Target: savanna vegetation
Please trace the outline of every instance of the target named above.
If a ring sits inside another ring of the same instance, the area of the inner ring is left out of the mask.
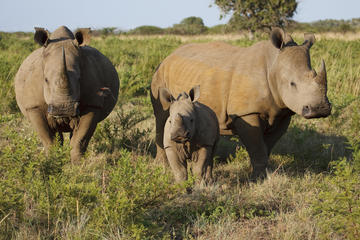
[[[222,138],[217,149],[214,169],[215,183],[210,186],[197,186],[193,177],[181,185],[174,185],[171,170],[154,160],[154,119],[150,102],[149,89],[151,78],[158,64],[177,47],[188,42],[199,41],[211,41],[211,38],[182,38],[171,36],[133,38],[121,37],[107,34],[93,39],[90,45],[97,48],[113,62],[119,75],[121,88],[119,100],[112,114],[104,121],[99,124],[85,157],[79,162],[70,162],[68,136],[63,146],[55,145],[48,156],[44,154],[42,145],[31,127],[18,110],[13,89],[13,79],[22,61],[37,47],[32,39],[33,34],[0,33],[0,234],[0,239],[360,239],[360,97],[360,40],[351,41],[322,39],[316,42],[311,51],[313,68],[318,69],[322,57],[326,62],[328,81],[328,94],[333,107],[332,115],[325,119],[306,120],[295,115],[287,132],[276,146],[270,158],[270,172],[267,180],[249,183],[250,165],[248,155],[237,138]],[[248,46],[262,39],[228,38],[228,42],[237,46]],[[190,187],[194,189],[189,195],[185,190]]]

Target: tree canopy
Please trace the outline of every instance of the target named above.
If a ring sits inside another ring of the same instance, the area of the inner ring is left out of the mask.
[[[222,13],[221,18],[228,14],[232,14],[228,24],[233,28],[238,30],[242,29],[246,29],[253,32],[260,29],[264,29],[274,27],[272,26],[284,27],[290,18],[292,18],[296,10],[297,6],[297,0],[215,0],[214,3],[221,9]]]
[[[189,34],[191,35],[196,34],[200,34],[206,31],[207,29],[203,22],[202,18],[193,16],[183,19],[179,24],[174,24],[173,27],[170,32],[176,34]]]

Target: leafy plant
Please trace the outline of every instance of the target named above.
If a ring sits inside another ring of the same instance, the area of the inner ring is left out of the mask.
[[[267,1],[247,0],[216,0],[215,3],[221,9],[223,13],[221,16],[222,17],[227,14],[231,13],[232,15],[229,24],[234,28],[238,30],[243,29],[253,32],[257,30],[269,29],[274,26],[285,26],[289,19],[292,17],[296,10],[297,6],[296,0],[271,0]]]

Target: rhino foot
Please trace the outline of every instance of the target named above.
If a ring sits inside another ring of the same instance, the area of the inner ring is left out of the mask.
[[[260,181],[264,180],[267,176],[268,175],[267,168],[265,167],[257,167],[259,168],[254,168],[252,173],[249,179],[250,182],[256,182],[260,180]]]
[[[156,162],[163,164],[164,167],[168,167],[169,165],[169,163],[164,149],[157,145],[156,155],[155,160],[156,158]]]

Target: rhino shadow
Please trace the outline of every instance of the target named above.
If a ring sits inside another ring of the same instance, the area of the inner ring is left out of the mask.
[[[275,168],[283,167],[284,171],[290,173],[301,174],[307,171],[318,173],[326,171],[329,171],[329,162],[342,158],[348,158],[352,155],[352,151],[349,146],[347,137],[317,132],[315,129],[302,129],[296,126],[291,126],[275,146],[270,157],[270,168]],[[280,155],[280,158],[285,158],[285,162],[280,166],[282,163],[276,163],[276,155]]]
[[[286,172],[292,174],[301,174],[307,171],[318,173],[328,171],[330,162],[344,157],[349,158],[353,152],[349,148],[348,139],[343,136],[330,135],[318,132],[312,129],[302,129],[296,126],[291,126],[276,144],[271,152],[269,159],[269,166],[270,170],[282,169]],[[239,148],[245,148],[240,139],[236,135],[232,136],[221,136],[217,148],[215,155],[217,164],[225,164],[233,158],[236,158],[236,153]],[[248,156],[247,159],[242,159],[245,161],[249,161]]]

